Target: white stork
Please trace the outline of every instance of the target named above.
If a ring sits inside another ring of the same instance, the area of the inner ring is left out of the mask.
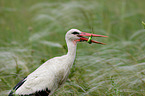
[[[66,81],[70,71],[70,69],[72,66],[75,59],[76,53],[77,42],[83,41],[87,41],[90,39],[88,39],[82,36],[100,37],[106,37],[108,36],[99,35],[88,33],[82,32],[76,29],[71,29],[66,33],[65,38],[67,44],[68,50],[67,54],[60,57],[55,57],[47,61],[38,68],[33,72],[26,77],[17,84],[9,94],[9,96],[13,96],[17,95],[24,96],[49,96],[54,93],[56,89],[57,89]],[[92,42],[90,43],[94,42],[93,43],[103,44],[105,43],[98,42],[93,40],[89,40]]]

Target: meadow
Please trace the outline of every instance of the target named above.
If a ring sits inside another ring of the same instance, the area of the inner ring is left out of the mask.
[[[77,54],[75,62],[71,70],[71,73],[66,83],[53,94],[53,96],[145,96],[145,30],[141,22],[144,21],[145,23],[145,0],[0,0],[0,96],[7,96],[10,90],[23,78],[32,72],[37,68],[44,62],[49,59],[54,57],[63,55],[67,53],[67,48],[64,37],[66,32],[70,29],[75,28],[80,30],[84,32],[88,32],[103,35],[110,36],[107,38],[92,38],[95,40],[103,42],[108,45],[90,44],[85,42],[81,43],[78,43],[77,50]]]

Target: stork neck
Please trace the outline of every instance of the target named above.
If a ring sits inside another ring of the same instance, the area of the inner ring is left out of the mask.
[[[73,41],[69,40],[66,40],[68,49],[68,51],[67,55],[69,56],[73,56],[75,59],[76,51],[77,44],[74,44]]]

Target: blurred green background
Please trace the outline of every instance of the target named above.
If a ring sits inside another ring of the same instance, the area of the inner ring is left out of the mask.
[[[108,45],[91,44],[85,43],[78,43],[77,54],[74,66],[72,68],[69,78],[65,84],[55,92],[53,96],[145,96],[145,29],[143,29],[142,21],[145,21],[145,0],[0,0],[0,96],[7,96],[8,92],[23,78],[40,66],[44,62],[49,59],[55,56],[60,56],[66,54],[67,50],[65,41],[64,37],[66,32],[70,29],[75,28],[85,32],[92,32],[96,34],[105,35],[110,36],[107,38],[94,38],[92,39],[106,43]]]

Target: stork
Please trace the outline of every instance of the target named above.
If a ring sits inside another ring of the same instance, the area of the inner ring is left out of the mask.
[[[44,63],[38,68],[33,72],[26,77],[17,84],[9,94],[9,96],[19,96],[17,95],[24,96],[48,96],[52,95],[55,91],[57,89],[66,81],[68,76],[70,72],[70,70],[72,66],[75,59],[76,53],[77,42],[86,41],[88,41],[89,39],[82,36],[99,37],[108,37],[106,36],[100,35],[83,32],[82,32],[77,29],[71,29],[66,33],[65,38],[67,44],[68,50],[67,54],[59,57],[55,57],[49,60]],[[97,42],[99,41],[90,40],[90,42],[93,43],[103,44],[105,43]]]

